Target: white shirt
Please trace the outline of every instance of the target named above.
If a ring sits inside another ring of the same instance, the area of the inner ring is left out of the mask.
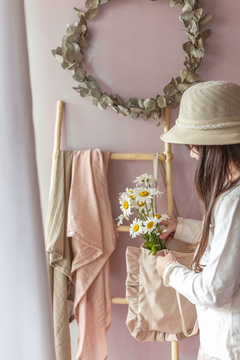
[[[170,286],[174,288],[191,302],[196,305],[200,332],[200,342],[205,354],[223,360],[240,360],[240,184],[236,188],[222,195],[215,205],[213,209],[211,222],[212,224],[209,235],[209,244],[200,262],[201,265],[207,265],[201,273],[196,273],[182,265],[174,263],[168,266],[164,272],[163,278],[165,286]],[[178,218],[178,224],[175,236],[176,239],[190,243],[197,242],[199,236],[201,232],[202,224],[200,221]]]

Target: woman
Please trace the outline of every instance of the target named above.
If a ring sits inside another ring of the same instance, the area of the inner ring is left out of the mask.
[[[179,115],[175,126],[161,137],[163,141],[187,145],[190,150],[190,155],[198,160],[195,178],[195,184],[200,200],[204,203],[205,213],[203,222],[179,218],[163,222],[167,227],[167,232],[162,237],[168,236],[167,245],[174,238],[191,243],[198,242],[191,270],[180,264],[171,252],[164,257],[158,256],[156,267],[166,286],[170,286],[174,288],[196,305],[200,334],[200,347],[197,360],[240,360],[240,179],[240,87],[236,84],[220,81],[195,84],[185,92],[182,98]]]

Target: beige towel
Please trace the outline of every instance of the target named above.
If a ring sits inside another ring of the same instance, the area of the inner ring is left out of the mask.
[[[72,180],[69,204],[67,235],[72,238],[72,246],[73,256],[72,271],[73,281],[75,285],[75,291],[74,314],[79,326],[79,333],[77,355],[77,360],[105,360],[107,357],[107,344],[106,333],[110,326],[111,318],[111,301],[109,267],[109,257],[115,248],[116,236],[117,235],[111,212],[111,207],[108,195],[107,178],[107,169],[109,153],[102,154],[100,149],[74,152],[73,161]]]
[[[47,217],[45,238],[46,240],[46,249],[48,256],[49,272],[52,298],[56,356],[57,360],[71,360],[70,334],[69,327],[69,320],[67,298],[73,297],[73,291],[71,281],[71,256],[69,242],[66,236],[67,214],[71,175],[73,151],[59,151],[53,181],[53,185],[50,197]]]

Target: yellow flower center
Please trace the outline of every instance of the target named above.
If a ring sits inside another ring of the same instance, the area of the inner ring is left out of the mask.
[[[162,216],[160,214],[156,214],[155,217],[157,217],[159,220]]]
[[[137,225],[134,225],[133,230],[135,232],[137,232],[139,229],[139,225],[135,224]]]
[[[153,222],[149,222],[147,225],[147,228],[150,229],[154,226],[154,223]]]
[[[124,209],[127,210],[129,207],[129,205],[127,201],[126,200],[123,204]]]
[[[144,202],[141,203],[141,204],[138,202],[137,201],[138,206],[141,206],[139,207],[144,206]]]
[[[149,192],[145,191],[143,191],[139,194],[143,197],[145,197],[149,195]]]
[[[129,196],[131,199],[135,199],[135,195],[131,195]]]
[[[133,191],[131,190],[129,190],[129,193],[133,193]]]

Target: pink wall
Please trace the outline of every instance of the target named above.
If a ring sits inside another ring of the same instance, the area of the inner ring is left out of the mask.
[[[62,138],[62,149],[83,149],[99,147],[103,150],[114,152],[162,152],[165,148],[159,137],[164,127],[157,128],[153,121],[146,122],[121,117],[108,108],[103,112],[91,105],[91,98],[81,98],[71,87],[77,85],[67,70],[64,71],[51,54],[51,50],[59,46],[67,24],[71,24],[78,20],[73,7],[84,9],[84,0],[44,0],[40,2],[25,0],[26,8],[35,126],[40,185],[43,216],[46,217],[51,168],[56,102],[60,99],[66,102]],[[90,23],[91,39],[85,54],[86,70],[98,80],[104,91],[116,93],[127,99],[133,96],[145,98],[152,97],[163,93],[162,89],[171,77],[176,77],[183,68],[184,56],[182,44],[188,40],[178,19],[181,9],[180,5],[170,8],[168,0],[153,1],[147,0],[113,0],[100,8],[100,14]],[[208,39],[206,48],[207,52],[199,72],[206,80],[225,80],[240,83],[240,75],[238,69],[240,54],[238,43],[240,1],[231,0],[231,6],[224,0],[201,1],[205,13],[213,12],[213,20],[210,26],[213,35]],[[112,305],[112,326],[108,334],[109,360],[136,359],[155,359],[170,360],[170,343],[139,343],[131,337],[125,325],[127,307],[123,305]],[[200,204],[193,189],[193,182],[195,163],[184,146],[173,145],[173,175],[174,193],[181,217],[201,218]],[[134,177],[145,172],[152,173],[152,165],[147,162],[112,162],[109,166],[109,190],[114,218],[119,215],[118,193],[131,185]],[[140,246],[141,240],[133,240],[126,234],[121,234],[117,241],[117,247],[111,259],[112,296],[124,296],[126,272],[125,265],[125,250],[128,245]],[[183,340],[180,344],[180,359],[188,360],[196,358],[199,343],[198,338]],[[73,324],[72,328],[73,342],[73,359],[75,354],[76,328]],[[177,110],[171,113],[173,124],[178,112]],[[160,207],[165,212],[165,196]]]

